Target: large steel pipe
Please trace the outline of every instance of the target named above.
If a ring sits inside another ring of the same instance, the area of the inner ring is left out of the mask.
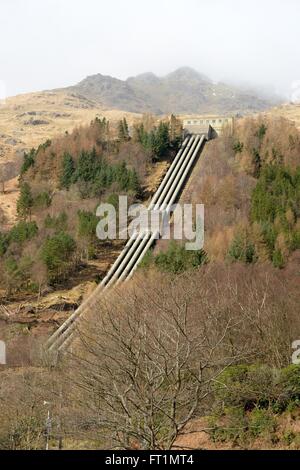
[[[206,136],[202,136],[187,166],[178,183],[177,187],[176,187],[166,208],[167,211],[169,211],[171,207],[174,203],[177,197],[181,190],[187,176],[194,162],[206,140]]]
[[[196,137],[192,136],[189,141],[184,151],[173,170],[171,175],[169,177],[165,182],[163,190],[160,195],[154,206],[154,210],[157,210],[161,204],[164,199],[165,196],[173,182],[178,172],[186,160],[188,160],[192,148],[193,148]],[[150,211],[150,206],[149,209]]]
[[[123,271],[126,266],[130,261],[130,260],[134,254],[136,249],[141,241],[145,236],[145,232],[143,232],[137,236],[133,244],[120,265],[104,288],[105,291],[113,282],[117,281],[116,280]]]
[[[136,262],[139,257],[139,256],[148,242],[148,240],[152,237],[152,233],[148,232],[142,239],[142,240],[136,250],[131,259],[126,266],[125,266],[123,271],[119,277],[116,283],[116,285],[117,285],[127,277],[128,272],[134,267]]]
[[[180,149],[171,165],[163,179],[158,189],[154,195],[152,199],[148,208],[151,209],[154,205],[159,197],[164,187],[175,167],[183,152],[191,137],[189,135],[184,141]]]
[[[164,199],[161,204],[157,209],[161,210],[162,211],[167,206],[169,201],[173,194],[176,187],[177,187],[182,175],[184,172],[186,167],[188,166],[191,159],[194,154],[195,150],[196,149],[200,139],[200,136],[197,136],[193,144],[187,157],[179,169],[177,173],[175,178],[170,186],[168,191],[164,198]]]
[[[111,267],[108,272],[104,279],[102,280],[100,285],[105,286],[109,280],[116,270],[119,265],[122,261],[130,249],[136,237],[136,233],[134,233],[130,238],[120,254],[119,255],[116,260]]]
[[[144,248],[142,252],[137,260],[131,270],[128,274],[126,278],[126,281],[128,281],[133,275],[137,268],[141,262],[145,255],[151,247],[157,237],[158,237],[159,233],[160,232],[154,232]]]

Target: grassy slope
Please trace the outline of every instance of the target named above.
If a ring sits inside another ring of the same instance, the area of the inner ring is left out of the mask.
[[[15,154],[21,153],[25,149],[29,149],[37,146],[45,141],[65,132],[66,131],[70,132],[77,126],[87,124],[96,117],[105,117],[110,121],[115,121],[125,116],[130,124],[139,115],[118,110],[113,110],[102,107],[90,100],[68,93],[57,91],[46,91],[20,95],[7,99],[5,105],[0,107],[0,161],[15,159]],[[38,120],[44,123],[34,125],[34,121]]]

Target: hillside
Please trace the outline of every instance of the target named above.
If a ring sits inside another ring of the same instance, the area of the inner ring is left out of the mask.
[[[88,77],[76,85],[65,89],[65,91],[74,93],[108,107],[122,109],[133,112],[150,112],[156,114],[216,113],[225,114],[248,113],[264,110],[275,104],[271,100],[263,99],[232,86],[221,83],[216,83],[189,67],[182,67],[163,77],[159,77],[152,73],[147,73],[132,77],[124,81],[112,77],[99,74]]]
[[[267,113],[269,115],[276,118],[281,117],[289,120],[290,121],[294,122],[295,126],[300,130],[300,104],[294,103],[287,103],[289,104],[284,104],[270,109]]]
[[[21,95],[7,99],[5,105],[0,106],[0,162],[12,160],[21,160],[24,151],[37,146],[49,139],[66,132],[70,132],[77,126],[88,124],[92,119],[105,117],[111,122],[115,122],[125,116],[130,124],[138,116],[133,114],[120,111],[116,109],[112,110],[102,106],[94,101],[81,96],[75,95],[69,92],[57,91],[46,91]]]
[[[25,157],[22,171],[19,219],[14,227],[0,235],[0,287],[2,291],[0,327],[8,349],[9,365],[27,367],[1,370],[0,410],[3,417],[0,427],[0,448],[39,449],[43,447],[44,414],[40,408],[33,406],[36,395],[52,404],[53,427],[50,448],[55,448],[59,439],[65,448],[118,448],[287,449],[299,449],[299,367],[291,364],[291,343],[299,337],[300,195],[299,152],[300,135],[295,124],[282,118],[261,115],[238,120],[233,133],[208,142],[181,196],[181,202],[205,203],[205,252],[186,252],[179,244],[168,243],[165,251],[151,252],[131,281],[116,288],[107,299],[103,293],[80,326],[80,335],[73,345],[73,355],[57,368],[29,367],[40,364],[40,343],[44,344],[45,337],[67,318],[96,286],[120,251],[123,242],[102,242],[95,237],[95,208],[99,201],[114,201],[117,194],[127,194],[131,201],[146,201],[156,188],[175,152],[174,130],[181,131],[180,123],[175,118],[159,123],[146,116],[135,126],[132,136],[113,133],[106,120],[94,119],[90,124],[45,144]],[[151,396],[154,411],[145,427],[144,419],[149,416],[148,397]],[[169,415],[171,404],[176,413],[173,420]],[[132,418],[129,424],[124,402]],[[19,429],[20,415],[26,427]],[[103,421],[95,423],[94,416],[101,416]],[[4,392],[14,388],[14,395]],[[100,394],[95,399],[95,386]]]
[[[43,142],[67,131],[72,131],[74,127],[87,124],[96,117],[105,117],[112,123],[125,116],[130,124],[143,113],[166,114],[192,114],[207,113],[234,114],[238,113],[245,114],[267,110],[277,103],[269,99],[265,99],[232,86],[221,83],[216,84],[208,78],[187,67],[183,67],[163,77],[158,77],[152,73],[148,73],[129,78],[124,81],[99,74],[88,77],[76,85],[61,89],[44,91],[20,95],[8,98],[4,105],[0,105],[0,162],[21,160],[24,151],[39,145]]]

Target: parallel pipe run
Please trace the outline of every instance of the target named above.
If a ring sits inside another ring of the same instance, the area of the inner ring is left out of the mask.
[[[147,245],[148,241],[152,236],[153,234],[149,232],[143,236],[141,240],[141,242],[137,248],[137,249],[133,255],[132,259],[129,262],[124,268],[124,269],[117,281],[116,284],[117,285],[122,281],[126,279],[127,275],[131,268],[135,265],[136,261],[146,245]]]
[[[81,320],[81,315],[78,315],[75,322],[74,320],[68,327],[68,328],[63,331],[48,348],[49,352],[52,352],[56,350],[59,351],[60,347],[64,347],[71,342],[71,341],[73,337],[79,321]],[[93,294],[93,298],[89,298],[89,303],[92,307],[93,304],[94,296]],[[87,305],[84,307],[87,308]],[[82,314],[82,310],[80,313]]]
[[[173,171],[184,150],[190,139],[190,137],[187,137],[184,141],[174,160],[171,165],[163,179],[158,189],[154,195],[152,199],[148,208],[149,210],[152,209],[157,200],[161,193],[164,187],[165,183],[166,182]]]
[[[66,349],[74,339],[76,324],[80,317],[87,307],[92,305],[98,293],[106,291],[113,285],[117,285],[130,279],[133,275],[148,250],[160,234],[158,231],[154,232],[145,231],[139,234],[134,233],[130,238],[115,262],[111,267],[105,277],[89,298],[85,300],[82,304],[61,326],[49,339],[46,344],[49,351],[56,351],[60,352]],[[159,187],[152,199],[148,208],[149,212],[153,208],[162,211],[168,211],[176,199],[184,184],[186,178],[197,156],[206,140],[206,136],[192,136],[186,138]]]
[[[160,196],[154,205],[154,210],[157,210],[162,202],[163,201],[164,201],[165,196],[173,182],[173,181],[177,174],[180,170],[182,166],[189,157],[192,148],[197,137],[192,136],[189,140],[189,141],[185,149],[173,170],[168,179],[163,182],[164,183],[164,187],[162,192]]]
[[[53,345],[54,346],[57,339],[63,335],[69,329],[79,316],[84,308],[86,307],[88,298],[86,299],[72,315],[64,322],[48,340],[46,343],[46,346],[50,351]]]
[[[154,232],[146,245],[143,250],[135,264],[130,271],[127,276],[126,281],[130,280],[144,257],[148,251],[151,247],[155,240],[159,236],[159,232]]]
[[[183,173],[177,185],[174,189],[174,192],[167,206],[167,211],[169,211],[172,205],[175,201],[182,188],[184,182],[192,166],[202,147],[206,140],[206,136],[202,136],[193,154],[190,159],[190,160]],[[164,209],[164,205],[163,204],[162,209]]]
[[[144,232],[137,236],[136,238],[129,251],[128,251],[126,256],[118,268],[113,275],[110,280],[106,285],[104,290],[106,290],[122,273],[126,267],[128,263],[138,248],[140,241],[144,238],[146,234]]]
[[[67,349],[69,345],[73,342],[74,336],[74,331],[71,331],[69,335],[65,340],[65,341],[58,346],[56,346],[57,352],[60,353]]]
[[[97,287],[89,298],[85,300],[82,304],[61,326],[49,339],[46,344],[50,351],[55,347],[55,341],[59,336],[60,340],[66,338],[73,329],[76,320],[96,295],[100,291],[104,292],[116,279],[116,275],[122,272],[123,267],[127,265],[127,258],[130,259],[132,253],[134,253],[136,245],[143,239],[143,234],[138,236],[134,234],[129,241],[123,251],[117,259],[112,268],[116,268],[118,264],[119,265],[123,258],[124,259],[121,265],[114,274],[106,286],[104,282],[108,277],[108,276],[103,280],[101,284]],[[133,241],[135,243],[132,245]]]
[[[60,348],[64,348],[68,343],[69,345],[74,336],[74,331],[76,324],[73,323],[66,331],[57,338],[55,342],[54,342],[49,346],[48,347],[48,351],[51,353],[56,351],[60,351]]]
[[[178,183],[181,179],[181,177],[194,154],[195,154],[195,150],[199,142],[200,136],[196,136],[196,137],[186,159],[184,161],[176,175],[175,179],[172,182],[162,204],[161,205],[156,207],[156,208],[163,211],[168,204],[178,184]]]
[[[137,235],[135,232],[129,239],[127,243],[122,251],[118,257],[109,270],[107,274],[100,284],[101,286],[105,286],[112,276],[119,265],[123,260],[127,254]]]

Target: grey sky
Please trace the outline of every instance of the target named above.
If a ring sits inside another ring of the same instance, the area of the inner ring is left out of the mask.
[[[300,79],[300,0],[95,0],[0,0],[0,80],[5,81],[8,95],[75,84],[89,74],[100,73],[122,78],[148,71],[163,75],[180,66],[188,65],[216,80],[226,80],[271,86],[287,95],[291,93],[293,83]]]

